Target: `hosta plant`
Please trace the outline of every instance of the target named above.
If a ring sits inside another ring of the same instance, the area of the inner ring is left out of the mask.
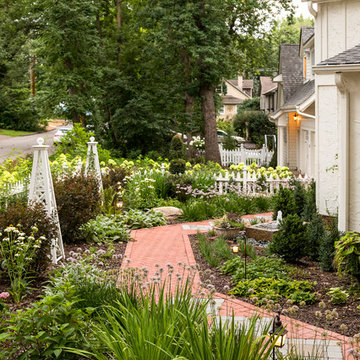
[[[330,288],[330,289],[327,293],[330,297],[330,302],[333,304],[344,304],[349,297],[349,293],[345,290],[340,289],[342,288],[335,287],[337,288]]]
[[[356,233],[352,232],[348,232],[345,236],[341,237],[338,241],[335,242],[335,252],[334,263],[337,269],[339,274],[347,273],[355,277],[360,282],[360,235]]]
[[[130,241],[130,229],[149,228],[155,226],[164,225],[166,221],[163,215],[152,210],[145,212],[138,210],[131,210],[123,214],[111,215],[99,215],[94,219],[81,226],[80,229],[83,233],[87,241],[91,242],[124,241]]]

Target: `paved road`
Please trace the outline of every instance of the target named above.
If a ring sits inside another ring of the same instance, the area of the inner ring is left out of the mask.
[[[53,150],[53,138],[55,133],[58,129],[56,129],[43,133],[39,133],[31,135],[13,137],[2,135],[0,135],[0,163],[8,158],[14,158],[18,156],[23,156],[29,153],[33,152],[32,146],[37,144],[37,138],[42,137],[45,139],[45,144],[50,145],[50,151]]]

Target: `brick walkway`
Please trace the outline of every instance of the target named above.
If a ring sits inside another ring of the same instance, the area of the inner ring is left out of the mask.
[[[129,266],[137,268],[147,267],[149,274],[155,274],[159,268],[163,268],[165,278],[168,263],[175,266],[175,271],[180,272],[182,263],[190,266],[196,264],[188,236],[195,233],[209,231],[212,226],[212,220],[192,223],[171,225],[147,229],[136,230],[131,233],[135,241],[128,243],[125,254],[127,258],[131,260],[129,265],[123,261],[123,267]],[[311,325],[282,316],[282,322],[287,325],[288,334],[287,346],[282,350],[286,352],[288,348],[295,346],[298,354],[306,355],[315,353],[322,359],[337,360],[344,359],[349,360],[354,359],[347,354],[350,346],[346,344],[349,339],[339,334],[317,328]],[[216,292],[214,298],[216,302],[216,314],[224,320],[230,319],[231,315],[234,314],[236,321],[243,322],[253,315],[259,313],[262,317],[261,323],[270,323],[274,315],[250,304]],[[245,221],[249,221],[255,218],[271,219],[272,213],[243,216]],[[201,280],[196,274],[195,285]],[[172,281],[176,282],[176,277],[172,277]],[[326,333],[326,340],[323,339]]]

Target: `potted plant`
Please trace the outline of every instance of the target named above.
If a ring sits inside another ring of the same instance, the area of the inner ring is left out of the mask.
[[[245,228],[245,225],[241,218],[236,214],[226,214],[219,220],[215,221],[215,223],[214,230],[217,236],[222,237],[226,239],[233,239],[237,237]]]

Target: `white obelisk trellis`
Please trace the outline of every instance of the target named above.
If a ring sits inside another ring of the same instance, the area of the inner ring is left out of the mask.
[[[34,202],[43,204],[48,213],[55,221],[57,228],[57,235],[55,239],[52,239],[51,248],[51,255],[52,261],[55,265],[60,259],[65,259],[65,255],[57,209],[53,183],[51,174],[47,150],[50,146],[44,145],[44,138],[37,138],[38,145],[33,145],[34,151],[34,155],[30,182],[29,199],[29,203]]]
[[[90,172],[94,172],[95,175],[98,180],[99,184],[99,186],[100,192],[103,188],[102,183],[102,178],[97,148],[97,142],[95,142],[95,138],[91,137],[89,142],[87,143],[88,145],[86,164],[85,171],[85,176],[87,176]]]

